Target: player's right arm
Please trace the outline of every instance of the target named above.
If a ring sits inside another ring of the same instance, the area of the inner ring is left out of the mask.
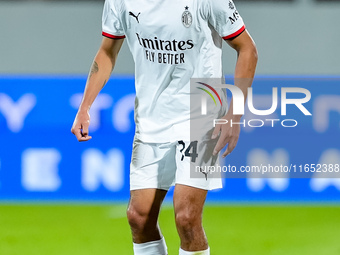
[[[96,55],[92,64],[91,69],[88,76],[85,89],[84,94],[72,127],[71,131],[76,137],[80,141],[87,141],[92,138],[89,134],[88,130],[90,122],[90,118],[89,111],[92,104],[97,96],[101,90],[105,85],[109,79],[112,71],[115,65],[118,54],[124,40],[125,39],[114,39],[103,37],[101,45]]]

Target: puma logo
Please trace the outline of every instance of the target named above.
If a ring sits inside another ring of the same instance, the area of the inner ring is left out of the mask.
[[[130,16],[134,17],[137,21],[139,24],[139,19],[138,18],[141,13],[139,12],[137,15],[137,16],[133,13],[130,11],[129,14]]]
[[[209,172],[202,171],[204,170],[200,167],[200,172],[205,175],[206,181],[208,178],[208,176]]]

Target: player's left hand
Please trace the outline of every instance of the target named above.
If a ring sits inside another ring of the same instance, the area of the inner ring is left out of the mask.
[[[222,157],[224,158],[230,154],[233,151],[237,144],[239,138],[240,132],[240,125],[236,124],[231,126],[231,121],[232,119],[234,123],[240,121],[240,118],[229,114],[222,118],[228,120],[228,124],[218,124],[216,125],[212,135],[212,139],[216,139],[219,136],[218,140],[213,152],[213,155],[217,155],[228,143],[228,146],[226,150],[223,154]]]

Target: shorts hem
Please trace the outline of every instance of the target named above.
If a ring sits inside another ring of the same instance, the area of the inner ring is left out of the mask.
[[[130,191],[136,190],[149,189],[156,189],[168,191],[171,187],[170,185],[170,187],[168,186],[164,187],[166,186],[159,187],[151,186],[133,185],[134,186],[130,186]]]
[[[178,184],[187,186],[200,189],[209,191],[212,190],[221,189],[224,187],[221,185],[216,186],[218,185],[216,185],[212,187],[207,186],[203,187],[199,185],[194,184],[190,184],[182,182],[176,182],[176,186]]]

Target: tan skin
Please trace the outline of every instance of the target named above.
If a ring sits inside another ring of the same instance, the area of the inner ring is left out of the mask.
[[[117,39],[115,40],[104,37],[103,38],[101,45],[96,55],[91,68],[87,81],[82,101],[72,127],[71,131],[77,138],[81,142],[90,140],[92,138],[89,134],[88,127],[89,129],[90,119],[89,110],[92,104],[99,93],[109,79],[112,71],[116,62],[117,57],[120,49],[123,43],[124,39]]]
[[[198,251],[208,249],[208,244],[202,224],[202,220],[203,208],[207,193],[205,190],[177,184],[175,188],[173,197],[176,223],[181,242],[181,249],[188,251]],[[110,39],[104,37],[102,43],[94,60],[87,82],[83,98],[71,130],[80,142],[90,140],[88,129],[90,121],[89,110],[96,97],[108,80],[114,66],[120,49],[124,39]],[[142,243],[158,240],[162,237],[158,224],[158,217],[160,208],[167,191],[156,189],[143,189],[131,191],[129,204],[127,214],[131,229],[134,243]],[[232,40],[225,40],[231,47],[235,49],[238,55],[235,71],[235,85],[239,87],[247,98],[247,90],[251,85],[255,72],[257,60],[257,52],[255,44],[246,30],[240,35]],[[231,153],[234,149],[237,143],[240,132],[240,126],[235,124],[232,128],[230,125],[217,125],[213,133],[213,139],[218,139],[214,152],[214,155],[218,153],[228,144],[226,151],[221,155],[224,157]],[[233,109],[231,103],[228,113],[223,117],[229,120],[233,119],[233,122],[239,122],[242,116],[232,114]]]

